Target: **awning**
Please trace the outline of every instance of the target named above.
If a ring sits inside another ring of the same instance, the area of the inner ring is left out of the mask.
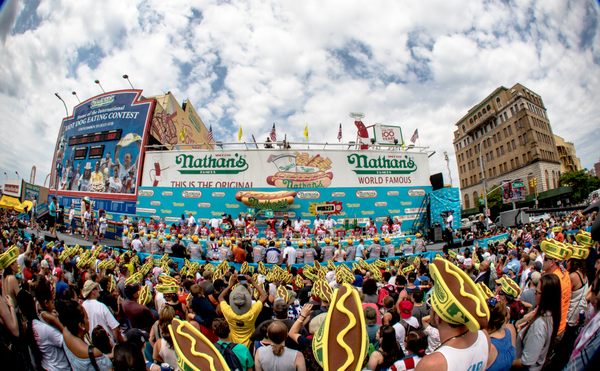
[[[543,192],[541,192],[538,196],[538,200],[542,200],[547,199],[554,198],[572,193],[572,188],[568,186],[565,186],[556,188]]]
[[[12,210],[21,206],[21,203],[18,198],[13,197],[5,195],[3,195],[0,199],[0,208],[4,208]]]

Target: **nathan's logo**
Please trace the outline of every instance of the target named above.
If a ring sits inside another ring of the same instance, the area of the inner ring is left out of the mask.
[[[93,109],[105,106],[110,104],[114,102],[115,98],[114,95],[109,95],[111,96],[107,96],[96,99],[92,101],[91,100],[90,108]]]
[[[190,154],[180,154],[175,157],[175,164],[180,165],[179,174],[237,174],[248,169],[248,165],[245,158],[236,153],[233,157],[215,157],[212,155],[205,155],[201,157],[195,157]]]
[[[348,163],[355,166],[352,170],[357,174],[409,174],[414,172],[417,170],[417,166],[413,160],[413,159],[408,156],[404,155],[403,158],[390,158],[381,155],[375,158],[371,158],[366,155],[360,154],[352,154],[347,156]]]

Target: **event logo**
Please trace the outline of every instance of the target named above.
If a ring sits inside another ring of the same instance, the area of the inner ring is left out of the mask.
[[[331,169],[332,162],[329,158],[323,157],[318,154],[314,156],[310,156],[310,154],[305,152],[297,152],[293,154],[272,155],[268,158],[268,162],[273,163],[278,170],[274,175],[267,177],[267,183],[280,188],[296,189],[301,188],[317,188],[328,187],[331,183],[333,176]]]
[[[235,153],[232,157],[216,157],[211,154],[197,157],[191,154],[180,154],[175,157],[175,164],[180,165],[179,174],[236,174],[248,170],[248,164],[244,156]]]
[[[94,109],[108,105],[113,103],[115,99],[115,95],[109,95],[111,96],[107,96],[96,99],[92,101],[91,100],[90,109]]]
[[[238,191],[235,196],[236,200],[241,202],[245,205],[256,209],[265,210],[285,210],[289,208],[292,203],[293,203],[297,193],[293,191],[280,191],[272,192],[250,191]]]
[[[371,158],[363,154],[355,154],[347,155],[347,160],[350,165],[354,165],[353,171],[357,174],[409,174],[414,172],[417,170],[417,166],[413,159],[407,155],[395,157],[382,155],[375,158]]]

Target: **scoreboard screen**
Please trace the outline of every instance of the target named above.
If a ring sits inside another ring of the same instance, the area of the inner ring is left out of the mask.
[[[98,145],[96,146],[91,146],[89,150],[89,157],[87,158],[93,159],[102,158],[104,154],[104,150],[105,146],[103,145]]]
[[[86,158],[87,157],[88,147],[76,147],[74,150],[73,154],[74,160],[82,160]]]
[[[106,131],[73,136],[69,137],[68,142],[70,146],[83,144],[87,144],[101,142],[109,141],[120,140],[122,135],[122,129],[116,129],[114,130]]]

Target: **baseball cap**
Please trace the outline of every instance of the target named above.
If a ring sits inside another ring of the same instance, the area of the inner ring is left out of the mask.
[[[414,305],[411,301],[407,300],[402,300],[399,304],[399,306],[401,318],[406,319],[410,318],[412,315],[412,310]]]
[[[82,291],[82,295],[84,299],[87,298],[87,297],[91,292],[92,291],[97,288],[100,288],[99,284],[91,280],[86,280],[86,281],[84,284]]]

